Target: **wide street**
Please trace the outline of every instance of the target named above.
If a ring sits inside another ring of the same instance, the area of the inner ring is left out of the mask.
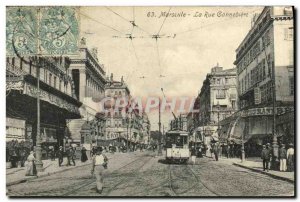
[[[163,157],[155,157],[155,153],[147,151],[148,152],[136,152],[127,154],[119,153],[111,155],[108,168],[105,173],[104,182],[104,188],[102,194],[96,193],[96,184],[90,173],[91,167],[90,163],[81,167],[44,177],[37,178],[24,183],[8,186],[7,191],[9,196],[68,196],[72,197],[81,196],[97,196],[101,197],[116,196],[201,196],[245,196],[290,196],[294,194],[294,185],[291,183],[274,179],[268,176],[250,171],[246,169],[234,166],[224,160],[216,161],[210,158],[197,158],[196,166],[190,165],[166,164]]]

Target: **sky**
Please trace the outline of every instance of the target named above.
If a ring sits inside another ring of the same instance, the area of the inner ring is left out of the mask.
[[[150,96],[163,96],[161,91],[163,87],[166,97],[176,97],[187,96],[191,98],[196,97],[200,90],[207,73],[218,64],[225,69],[234,68],[233,63],[235,59],[235,51],[250,29],[253,16],[260,13],[264,7],[80,7],[80,28],[81,36],[87,38],[87,46],[91,48],[98,47],[98,56],[100,63],[104,65],[107,75],[113,74],[115,80],[120,80],[122,75],[130,90],[133,97],[141,97],[145,99]],[[158,109],[147,114],[151,123],[151,130],[158,130]],[[173,116],[169,110],[162,114],[162,125],[168,127],[170,120]],[[185,13],[185,17],[161,16],[161,12],[168,12],[178,16]],[[163,35],[156,40],[150,36],[156,34]],[[130,21],[134,21],[137,26],[133,27]],[[136,38],[128,39],[129,34]]]

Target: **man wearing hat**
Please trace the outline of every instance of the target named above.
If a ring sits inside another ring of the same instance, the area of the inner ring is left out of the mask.
[[[280,166],[280,171],[286,171],[286,164],[287,156],[287,152],[285,148],[285,145],[283,144],[281,144],[281,146],[279,150],[279,154]]]
[[[291,142],[289,145],[289,149],[287,151],[287,171],[289,172],[293,172],[294,170],[294,146]]]
[[[271,166],[270,160],[271,161],[272,156],[273,152],[272,147],[270,143],[268,143],[267,142],[266,147],[269,151],[270,156],[269,165],[269,170]]]
[[[263,169],[265,172],[266,168],[268,173],[269,170],[269,166],[270,156],[271,158],[270,150],[265,146],[267,145],[263,145],[263,149],[261,154],[261,158],[263,161]]]
[[[192,146],[191,151],[191,156],[192,164],[194,165],[196,162],[196,150],[194,146]]]
[[[64,147],[60,146],[58,152],[57,157],[58,155],[58,161],[60,167],[63,162],[63,154],[64,156],[63,148]]]
[[[108,158],[103,154],[102,153],[102,147],[97,147],[97,149],[96,153],[93,157],[92,162],[92,168],[91,173],[93,174],[94,172],[96,179],[97,192],[101,194],[103,189],[103,173],[105,168],[106,170],[107,166]]]

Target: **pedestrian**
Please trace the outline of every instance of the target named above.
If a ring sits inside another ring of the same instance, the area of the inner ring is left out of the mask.
[[[213,143],[210,147],[209,151],[210,151],[211,158],[213,158],[212,153],[213,155],[213,148],[214,144]]]
[[[21,167],[24,167],[27,156],[27,152],[25,147],[22,145],[20,149],[20,153],[19,151],[20,155],[20,159]]]
[[[287,151],[287,171],[289,172],[293,172],[294,170],[294,150],[293,146],[294,147],[292,143],[289,144],[289,149]]]
[[[272,147],[270,143],[267,143],[266,146],[269,151],[270,155],[270,161],[268,162],[271,162],[273,157],[272,156],[273,151],[272,153]],[[271,169],[271,163],[269,163],[269,169]]]
[[[202,158],[203,157],[202,154],[202,146],[201,144],[198,150],[198,157]]]
[[[269,148],[264,145],[263,144],[263,148],[261,154],[261,158],[263,161],[263,169],[265,172],[266,168],[268,173],[269,169],[269,163],[271,155],[270,152]]]
[[[191,156],[192,164],[195,165],[196,161],[196,149],[193,145],[191,151]]]
[[[75,163],[75,158],[74,160],[75,156],[75,152],[72,146],[71,145],[67,151],[67,156],[68,162],[67,166],[68,166],[72,165],[70,164],[71,160],[73,162],[73,166],[77,165]]]
[[[91,175],[95,174],[96,180],[97,192],[101,194],[103,189],[103,175],[104,169],[107,169],[107,165],[108,159],[103,153],[102,155],[102,147],[98,147],[97,150],[96,154],[93,156],[92,165]]]
[[[57,157],[58,155],[58,158],[59,168],[63,162],[63,158],[64,154],[63,148],[64,147],[60,146],[58,152]]]
[[[81,160],[82,162],[86,162],[88,160],[86,152],[86,148],[84,147],[82,147],[81,154]]]
[[[29,176],[36,176],[37,174],[37,172],[35,162],[34,152],[32,151],[31,150],[30,154],[27,159],[27,165],[26,174],[24,175]]]
[[[285,145],[283,144],[281,144],[281,148],[279,149],[279,153],[280,167],[280,171],[284,171],[282,172],[286,171],[287,167],[286,168],[287,153],[286,148],[285,150]]]
[[[213,151],[215,158],[215,160],[218,161],[218,154],[219,156],[218,145],[216,144],[215,143],[213,147]]]
[[[50,151],[50,155],[51,161],[55,161],[55,150],[53,146],[51,146],[49,147]]]

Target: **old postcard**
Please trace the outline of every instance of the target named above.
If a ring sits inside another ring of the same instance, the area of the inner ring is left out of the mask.
[[[6,6],[6,194],[10,197],[185,197],[295,197],[295,158],[294,151],[295,141],[294,10],[294,6],[189,6],[146,6],[142,7],[130,6],[117,7],[95,6],[20,6]]]

